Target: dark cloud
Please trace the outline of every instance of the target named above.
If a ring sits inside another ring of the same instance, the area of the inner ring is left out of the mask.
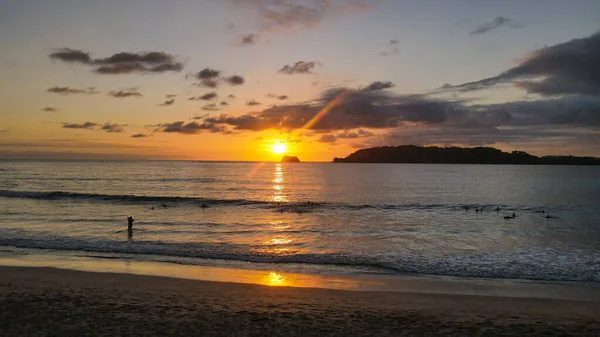
[[[228,103],[224,101],[223,101],[219,104],[222,106],[227,106],[230,104]]]
[[[205,131],[213,133],[222,133],[226,130],[224,126],[219,126],[209,123],[199,123],[194,121],[192,122],[186,123],[182,121],[170,123],[160,125],[162,126],[161,131],[164,132],[169,133],[192,134],[196,134]]]
[[[51,107],[43,107],[45,108],[41,109],[42,111],[47,112],[54,112],[58,111],[58,109]]]
[[[518,28],[522,26],[515,23],[510,19],[505,17],[497,16],[492,22],[484,23],[479,26],[474,30],[469,33],[469,35],[475,35],[484,34],[505,25],[508,25],[514,28]]]
[[[335,136],[331,134],[324,134],[323,136],[322,134],[318,140],[318,142],[327,143],[332,143],[336,142],[337,139],[336,136]]]
[[[203,109],[201,110],[210,111],[218,111],[222,109],[217,108],[217,104],[215,103],[210,103],[212,104],[207,104],[201,108]]]
[[[103,130],[110,133],[120,133],[124,131],[124,127],[127,125],[116,124],[106,123],[100,128]]]
[[[392,88],[395,86],[392,82],[386,82],[376,81],[374,82],[373,82],[363,89],[363,90],[368,91],[374,91],[387,89]]]
[[[137,133],[139,134],[135,134],[130,137],[133,138],[143,138],[151,136],[149,135],[144,134],[140,133]]]
[[[286,65],[281,68],[278,72],[290,75],[297,74],[311,74],[316,65],[320,63],[312,61],[311,62],[299,61],[292,65]]]
[[[175,99],[170,99],[158,105],[161,106],[169,106],[174,104],[175,103]]]
[[[142,94],[138,92],[136,88],[129,88],[131,89],[127,89],[115,91],[111,91],[107,94],[115,98],[140,97],[142,97]]]
[[[208,68],[206,68],[195,74],[195,78],[199,80],[208,79],[215,79],[219,77],[221,73],[220,71],[214,69]]]
[[[483,89],[497,85],[512,82],[517,87],[525,90],[529,93],[549,96],[565,94],[600,95],[600,32],[588,37],[573,40],[537,50],[515,67],[511,68],[496,76],[476,81],[453,86],[451,90],[468,91]]]
[[[218,87],[218,80],[212,79],[202,79],[201,81],[195,84],[196,86],[209,88],[213,88],[213,89]]]
[[[227,98],[234,99],[236,98],[236,96],[231,94],[227,96],[229,97]]]
[[[50,58],[54,60],[58,60],[69,63],[73,63],[90,64],[92,61],[90,54],[79,50],[67,48],[63,48],[57,50],[49,55]]]
[[[289,97],[286,95],[279,95],[271,94],[267,94],[267,97],[280,100],[287,100]]]
[[[96,126],[98,126],[98,124],[93,122],[86,122],[82,124],[76,123],[64,123],[62,124],[62,128],[75,129],[92,129]]]
[[[200,96],[191,97],[187,100],[203,100],[205,101],[214,99],[218,97],[218,94],[215,92],[210,92]]]
[[[347,130],[341,133],[336,134],[336,138],[341,139],[353,139],[371,137],[375,135],[374,133],[365,130],[359,129],[360,130],[348,132]]]
[[[177,61],[173,55],[162,52],[141,52],[137,53],[125,52],[116,53],[109,57],[96,59],[92,59],[89,53],[79,50],[64,48],[51,53],[49,57],[54,60],[58,60],[69,63],[79,63],[93,67],[93,71],[100,74],[116,74],[149,73],[180,72],[183,68],[183,64]]]
[[[226,77],[224,80],[229,84],[233,86],[242,85],[245,83],[245,79],[242,77],[238,75],[233,75],[229,77]]]
[[[246,104],[246,105],[251,106],[256,106],[261,104],[261,103],[253,99],[253,100],[248,101]]]
[[[95,89],[94,87],[87,88],[85,89],[81,89],[66,87],[60,87],[56,86],[48,89],[47,88],[47,92],[64,95],[79,94],[85,94],[89,95],[98,93]]]
[[[258,35],[256,34],[247,34],[238,37],[236,42],[235,45],[240,46],[247,46],[256,44],[258,40]]]

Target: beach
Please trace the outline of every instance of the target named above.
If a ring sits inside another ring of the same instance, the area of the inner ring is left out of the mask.
[[[366,336],[465,335],[471,336],[504,335],[598,335],[600,331],[600,302],[592,301],[513,297],[372,291],[345,291],[328,289],[264,286],[260,285],[204,281],[128,274],[87,272],[48,268],[0,267],[0,336],[40,335],[192,335],[215,336]]]

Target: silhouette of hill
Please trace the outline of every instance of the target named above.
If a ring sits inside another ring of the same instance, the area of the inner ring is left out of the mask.
[[[446,148],[438,147],[423,147],[412,145],[404,145],[402,146],[387,146],[362,149],[355,152],[344,158],[334,158],[333,162],[338,163],[420,163],[443,164],[517,164],[540,165],[600,165],[600,158],[590,157],[560,156],[548,156],[538,157],[522,151],[504,152],[498,149],[489,147],[462,148],[458,147],[450,147]]]
[[[281,162],[300,162],[299,158],[295,156],[284,156],[281,160]]]

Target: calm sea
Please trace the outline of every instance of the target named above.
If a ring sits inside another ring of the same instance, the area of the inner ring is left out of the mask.
[[[52,254],[70,254],[96,258],[122,259],[266,269],[276,266],[281,270],[310,273],[326,273],[334,269],[350,273],[411,274],[560,281],[583,281],[600,282],[600,170],[596,167],[484,165],[443,165],[195,162],[63,162],[0,161],[0,250]],[[135,218],[133,233],[127,231],[127,216]],[[503,219],[515,213],[515,219]]]

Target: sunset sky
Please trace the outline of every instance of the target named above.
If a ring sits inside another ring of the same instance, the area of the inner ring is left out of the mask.
[[[520,149],[536,154],[600,155],[600,0],[506,0],[170,0],[2,0],[0,10],[0,158],[105,159],[280,160],[281,154],[270,151],[275,142],[286,144],[288,154],[299,156],[302,161],[330,161],[364,147],[408,144],[427,145],[492,146],[507,150]]]

